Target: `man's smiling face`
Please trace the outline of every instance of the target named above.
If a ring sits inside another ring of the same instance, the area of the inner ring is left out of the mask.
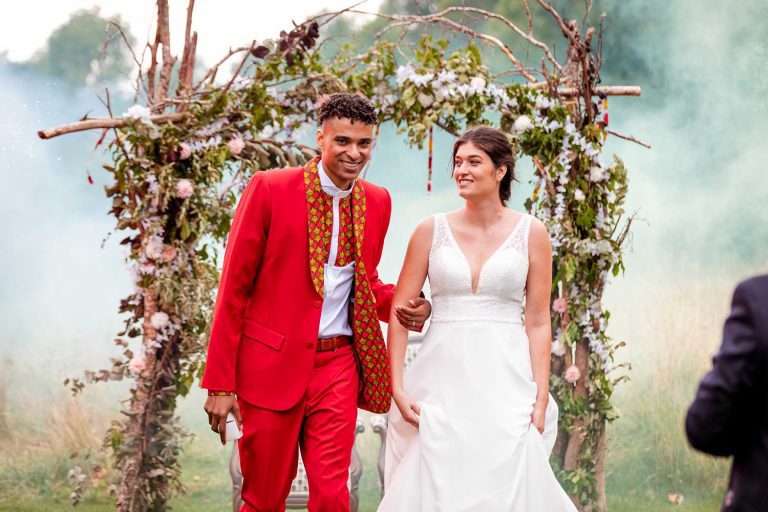
[[[354,122],[347,118],[330,118],[325,120],[322,126],[317,133],[317,142],[322,154],[322,163],[324,170],[337,187],[343,190],[347,190],[360,173],[370,158],[373,132],[373,125],[369,125],[359,121]]]

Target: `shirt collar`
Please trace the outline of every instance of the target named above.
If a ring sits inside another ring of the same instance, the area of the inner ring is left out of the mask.
[[[337,187],[326,173],[320,161],[317,164],[320,181],[322,189],[325,193],[335,198],[343,198],[350,195],[355,185],[354,181],[348,190],[342,190]]]

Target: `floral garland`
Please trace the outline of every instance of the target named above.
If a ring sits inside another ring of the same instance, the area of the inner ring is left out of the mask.
[[[285,60],[277,51],[258,62],[252,77],[240,77],[225,88],[207,88],[194,98],[182,123],[154,124],[147,108],[135,104],[123,114],[129,125],[117,131],[110,144],[113,162],[105,167],[115,180],[107,189],[118,231],[125,231],[135,291],[121,302],[120,312],[126,314],[125,328],[115,342],[123,348],[123,356],[113,359],[112,369],[86,373],[86,381],[134,379],[131,404],[143,404],[141,409],[126,410],[127,419],[113,424],[108,440],[124,479],[135,479],[136,494],[123,510],[163,509],[172,492],[180,490],[178,458],[184,433],[174,418],[176,399],[187,394],[203,370],[208,325],[217,281],[218,247],[225,242],[237,197],[250,176],[259,170],[298,165],[314,156],[314,150],[297,144],[294,137],[314,124],[315,102],[323,95],[339,91],[359,91],[373,100],[383,122],[391,120],[412,145],[422,147],[434,125],[455,133],[472,124],[497,124],[511,136],[520,152],[539,162],[539,183],[527,205],[548,225],[558,267],[555,282],[564,293],[555,302],[553,353],[573,363],[568,353],[581,343],[589,348],[590,365],[577,375],[565,373],[569,383],[585,378],[589,388],[588,399],[578,399],[559,371],[553,371],[552,388],[561,404],[563,433],[583,418],[592,454],[605,421],[615,416],[609,401],[614,382],[608,379],[616,346],[604,333],[609,314],[601,309],[600,299],[607,272],[622,269],[620,241],[613,238],[626,190],[626,173],[618,159],[610,168],[601,163],[603,128],[593,123],[579,125],[574,114],[556,98],[517,84],[494,83],[474,44],[447,55],[447,42],[424,37],[417,45],[414,62],[396,66],[394,45],[382,41],[362,56],[342,52],[329,62],[309,51]],[[564,470],[561,476],[572,483],[568,491],[594,500],[594,463],[585,455],[574,468]],[[72,379],[73,390],[83,389],[83,381]]]

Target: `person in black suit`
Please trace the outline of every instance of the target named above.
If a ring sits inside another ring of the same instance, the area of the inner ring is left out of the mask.
[[[688,440],[695,449],[717,456],[734,456],[729,484],[721,512],[768,512],[768,274],[741,282],[734,292],[731,314],[725,322],[722,346],[713,361],[713,368],[701,381],[694,401],[688,411],[685,424]]]

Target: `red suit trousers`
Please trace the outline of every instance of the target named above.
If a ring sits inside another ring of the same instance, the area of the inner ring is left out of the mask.
[[[281,512],[286,510],[286,499],[297,470],[298,452],[300,447],[309,485],[308,511],[313,512],[348,512],[350,505],[347,485],[356,423],[359,380],[355,358],[351,345],[332,351],[317,353],[312,375],[305,395],[296,406],[286,411],[275,411],[261,408],[239,400],[243,423],[243,437],[238,441],[243,478],[242,495],[244,502],[241,512]]]

